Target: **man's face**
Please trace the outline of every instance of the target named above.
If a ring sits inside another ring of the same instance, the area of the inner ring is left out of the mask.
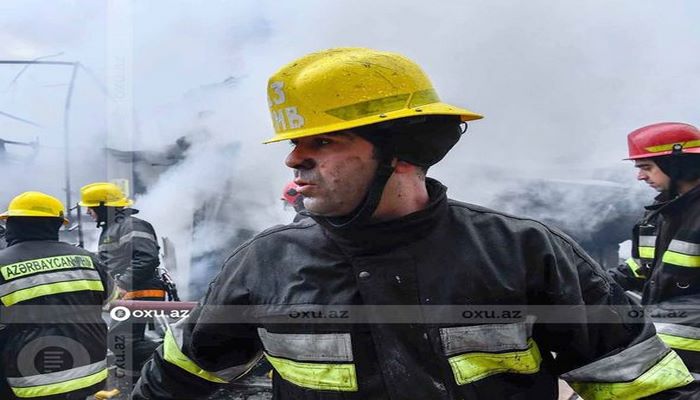
[[[94,221],[96,221],[98,220],[98,216],[96,212],[91,208],[87,208],[87,212]]]
[[[346,131],[331,134],[321,135],[290,140],[294,147],[285,160],[286,165],[295,170],[295,182],[299,187],[299,192],[303,195],[305,208],[313,213],[327,217],[347,215],[357,207],[364,198],[378,166],[378,162],[374,157],[373,144],[351,133]]]
[[[637,179],[643,181],[656,190],[660,192],[670,189],[671,180],[658,166],[655,162],[650,159],[640,159],[635,161],[635,166],[638,170]]]

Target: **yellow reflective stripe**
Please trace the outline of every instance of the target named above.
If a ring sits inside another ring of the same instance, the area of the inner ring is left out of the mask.
[[[381,114],[406,108],[411,93],[406,93],[357,103],[328,110],[326,110],[326,113],[338,118],[346,121],[358,119],[365,116]]]
[[[202,379],[217,383],[229,383],[226,380],[222,379],[211,372],[204,370],[182,352],[178,346],[172,333],[171,329],[168,329],[164,338],[163,356],[166,361]]]
[[[694,380],[687,368],[675,352],[671,352],[643,374],[633,381],[620,383],[578,382],[570,382],[573,389],[583,398],[587,400],[632,399],[641,398],[670,389],[686,385]]]
[[[406,108],[413,108],[429,104],[435,103],[440,101],[438,93],[432,88],[405,94],[400,94],[353,104],[328,110],[325,112],[333,116],[347,121],[356,119],[367,116],[381,114]]]
[[[662,261],[665,263],[671,264],[684,267],[700,267],[700,256],[695,256],[678,253],[670,251],[666,251],[663,256]]]
[[[460,385],[468,384],[498,373],[511,373],[530,374],[538,372],[540,368],[541,356],[537,345],[532,339],[528,339],[528,349],[520,351],[503,353],[482,353],[478,352],[462,354],[448,359],[452,369],[456,382]]]
[[[88,376],[67,381],[52,384],[29,387],[12,387],[12,390],[17,397],[22,398],[29,398],[49,396],[70,392],[89,387],[107,379],[108,375],[108,370],[105,368],[104,370]]]
[[[673,146],[679,143],[683,145],[683,149],[688,148],[696,147],[700,147],[700,140],[691,140],[693,141],[680,142],[668,144],[647,147],[644,149],[651,153],[654,153],[673,150]]]
[[[670,347],[674,349],[693,351],[697,351],[700,352],[700,339],[696,339],[688,338],[666,334],[660,333],[656,334]]]
[[[104,289],[101,280],[77,280],[75,281],[67,281],[41,285],[21,290],[16,291],[10,294],[0,297],[0,301],[6,306],[10,306],[20,302],[43,296],[87,290],[94,291],[103,291]]]
[[[334,364],[301,362],[275,357],[265,353],[265,355],[276,371],[282,378],[298,386],[311,389],[335,391],[358,391],[358,386],[356,372],[354,364]]]
[[[645,278],[645,275],[637,273],[639,272],[636,272],[642,268],[637,264],[636,260],[632,258],[627,258],[626,263],[632,272],[635,278]]]
[[[655,255],[655,247],[644,247],[640,246],[638,249],[640,258],[642,258],[653,259]]]
[[[17,278],[28,275],[55,270],[71,268],[94,268],[92,260],[89,256],[75,255],[66,255],[37,259],[27,260],[12,264],[0,266],[0,273],[7,281]]]
[[[432,88],[428,89],[414,92],[412,96],[408,107],[411,108],[418,107],[427,104],[435,103],[440,101],[439,97],[436,91]]]

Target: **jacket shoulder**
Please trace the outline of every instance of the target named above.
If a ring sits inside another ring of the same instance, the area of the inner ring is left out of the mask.
[[[89,256],[93,258],[97,258],[94,253],[91,252],[83,248],[71,245],[71,244],[63,242],[59,242],[63,244],[62,248],[63,247],[77,255],[80,255]]]
[[[0,250],[0,263],[22,259],[41,258],[55,256],[74,255],[87,256],[91,258],[96,262],[97,258],[95,254],[84,249],[65,242],[57,241],[29,241],[22,242]]]
[[[151,223],[142,219],[133,216],[129,216],[128,219],[130,222],[133,228],[137,228],[139,230],[145,230],[154,231],[154,229]]]
[[[317,246],[324,236],[316,222],[307,217],[306,219],[286,225],[277,225],[264,230],[240,245],[230,253],[223,263],[221,271],[215,280],[223,279],[227,280],[234,278],[241,284],[248,282],[248,278],[259,276],[260,270],[276,266],[292,266],[288,263],[281,262],[292,248],[300,247]]]
[[[558,241],[564,242],[569,245],[578,246],[573,239],[559,229],[532,218],[518,216],[477,205],[462,202],[450,199],[448,203],[452,217],[465,221],[465,220],[481,229],[488,228],[496,229],[516,235],[537,234],[553,238]]]
[[[238,253],[249,249],[264,248],[277,245],[281,243],[288,243],[312,236],[316,233],[320,233],[320,227],[312,218],[306,218],[299,221],[284,225],[276,225],[262,231],[240,245],[229,258],[233,257]]]

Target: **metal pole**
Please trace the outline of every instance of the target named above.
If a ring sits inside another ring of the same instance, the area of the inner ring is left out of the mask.
[[[32,125],[36,127],[42,128],[42,126],[29,120],[20,117],[4,112],[0,111],[0,115],[11,119],[26,123]]]
[[[44,61],[30,60],[26,61],[18,60],[0,60],[0,64],[34,64],[57,65],[71,65],[75,66],[76,62],[60,61]]]
[[[77,215],[77,224],[72,226],[68,228],[71,232],[77,229],[78,233],[78,244],[77,242],[78,247],[83,248],[84,248],[84,239],[82,227],[81,212],[81,207],[78,203],[74,207],[70,207],[71,210],[75,208]]]
[[[65,180],[66,202],[66,206],[68,210],[68,219],[70,220],[72,216],[71,186],[70,173],[70,111],[72,100],[73,90],[79,64],[77,63],[72,63],[73,67],[64,109],[64,144]]]
[[[82,227],[81,214],[81,207],[80,205],[76,205],[77,218],[78,232],[78,240],[79,238],[78,245],[79,247],[84,248],[84,240]]]

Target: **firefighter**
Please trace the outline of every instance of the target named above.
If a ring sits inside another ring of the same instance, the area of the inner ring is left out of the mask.
[[[0,218],[6,220],[6,236],[8,247],[0,251],[0,316],[15,315],[0,323],[0,374],[5,380],[0,383],[2,399],[83,399],[103,388],[108,375],[106,361],[107,343],[107,327],[101,317],[102,305],[107,301],[114,286],[103,264],[91,253],[58,240],[60,226],[68,221],[64,217],[64,207],[58,199],[43,193],[30,191],[21,194],[14,198]]]
[[[643,181],[659,192],[653,205],[647,206],[644,218],[633,229],[632,257],[624,264],[611,272],[623,287],[630,290],[642,290],[642,304],[655,306],[658,312],[653,312],[656,329],[662,339],[679,354],[696,378],[700,379],[700,193],[700,130],[690,124],[671,122],[663,122],[639,128],[628,135],[629,158],[638,170],[637,179]],[[684,311],[682,320],[672,321],[667,317],[678,316]]]
[[[290,140],[293,146],[284,163],[297,172],[295,179],[310,217],[298,223],[267,230],[234,251],[200,303],[187,318],[170,327],[163,344],[146,365],[133,393],[135,399],[197,398],[243,375],[263,354],[273,366],[273,392],[276,399],[557,399],[557,375],[565,379],[586,399],[631,399],[657,394],[679,399],[694,381],[678,356],[657,338],[651,324],[624,321],[617,307],[630,307],[623,292],[581,248],[562,233],[540,223],[448,199],[445,185],[425,176],[428,168],[441,160],[465,132],[464,122],[481,118],[477,113],[441,102],[425,73],[414,62],[399,54],[359,48],[340,48],[310,54],[282,68],[269,79],[269,104],[276,135],[266,142]],[[547,305],[522,311],[528,318],[506,316],[498,305],[513,308]],[[490,306],[490,315],[515,317],[499,321],[465,311]],[[558,323],[545,314],[559,305],[566,308],[566,319]],[[335,312],[294,312],[312,305],[334,306]],[[588,324],[589,312],[606,316],[606,323]],[[457,309],[459,314],[433,320],[434,315]],[[234,312],[243,304],[252,314]]]
[[[132,215],[139,211],[130,207],[133,203],[116,184],[101,182],[86,185],[81,188],[81,198],[79,205],[86,208],[101,230],[98,245],[98,255],[116,281],[122,300],[140,300],[163,301],[166,294],[163,283],[158,275],[157,268],[159,264],[159,248],[155,231],[151,224]],[[110,327],[110,348],[115,354],[119,370],[128,376],[138,376],[138,371],[157,347],[158,342],[144,336],[149,320],[137,322],[128,319],[123,321],[114,321]]]

